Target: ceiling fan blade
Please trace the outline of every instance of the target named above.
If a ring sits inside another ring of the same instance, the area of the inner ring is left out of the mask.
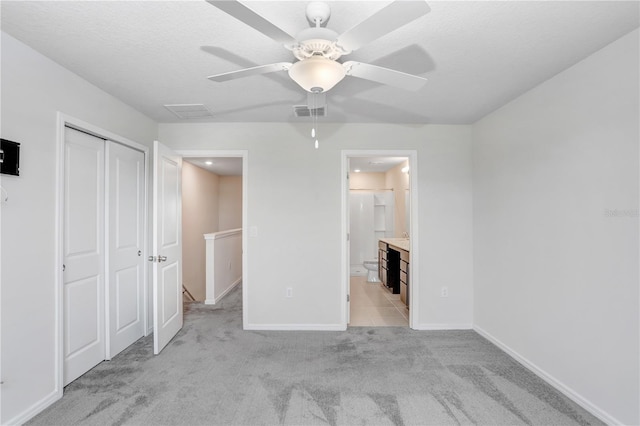
[[[223,82],[236,79],[248,77],[250,76],[288,70],[291,67],[292,63],[280,62],[282,63],[277,63],[253,67],[210,76],[206,78],[218,82]]]
[[[424,0],[396,0],[354,27],[348,30],[337,38],[337,44],[345,50],[349,52],[357,49],[382,36],[395,30],[430,12],[430,8]]]
[[[342,64],[346,70],[346,74],[352,76],[377,82],[410,91],[415,91],[426,85],[427,79],[425,78],[386,68],[368,64],[352,61],[348,61]]]
[[[231,16],[278,42],[284,44],[293,44],[297,41],[293,37],[278,27],[238,1],[232,0],[207,0],[207,2]]]

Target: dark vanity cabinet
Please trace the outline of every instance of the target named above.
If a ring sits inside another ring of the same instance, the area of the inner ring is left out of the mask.
[[[400,294],[400,252],[393,248],[389,247],[387,253],[387,287],[391,290],[393,294]]]
[[[400,253],[400,298],[402,302],[404,302],[407,307],[409,307],[409,276],[410,256],[409,252],[402,250]]]
[[[386,241],[378,240],[378,259],[379,265],[378,269],[379,277],[384,286],[394,294],[400,294],[400,299],[409,307],[409,273],[410,253],[406,250]]]
[[[383,285],[387,286],[387,273],[388,269],[387,264],[387,256],[388,244],[381,241],[378,242],[379,247],[378,254],[378,262],[379,268],[378,274],[381,281]]]

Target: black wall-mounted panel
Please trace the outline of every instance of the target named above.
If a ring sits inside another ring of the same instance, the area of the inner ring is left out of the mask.
[[[19,176],[20,143],[19,143],[0,138],[0,173],[5,174]]]

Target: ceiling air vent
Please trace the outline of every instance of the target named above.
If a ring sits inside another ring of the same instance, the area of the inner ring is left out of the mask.
[[[198,118],[213,117],[213,113],[203,104],[172,104],[170,105],[164,105],[168,110],[175,114],[178,118],[183,119],[193,119]]]
[[[310,108],[306,105],[298,105],[294,106],[293,105],[295,117],[310,117],[314,116],[321,117],[325,117],[327,111],[326,106],[321,107],[313,109]]]

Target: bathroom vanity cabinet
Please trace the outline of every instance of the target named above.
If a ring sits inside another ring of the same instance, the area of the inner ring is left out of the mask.
[[[409,307],[409,274],[410,256],[408,251],[402,250],[400,252],[400,300],[405,303],[406,306]]]
[[[379,276],[384,286],[395,294],[400,294],[400,299],[409,308],[410,257],[409,240],[400,238],[383,238],[378,241],[378,246]]]
[[[378,274],[380,279],[384,286],[387,286],[387,258],[388,244],[380,240],[378,243],[379,248],[378,253]]]

